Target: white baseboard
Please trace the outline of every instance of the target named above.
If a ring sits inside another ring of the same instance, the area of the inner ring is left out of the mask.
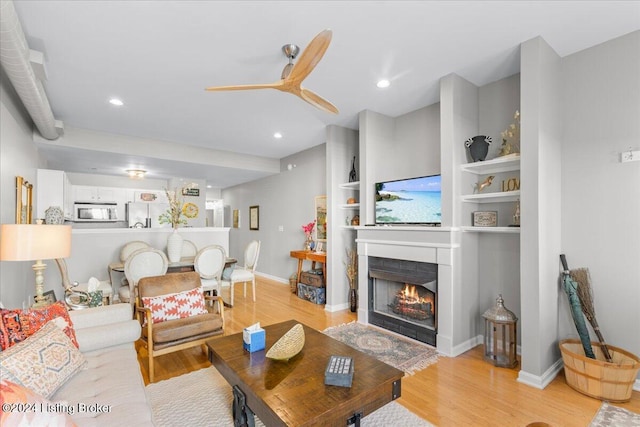
[[[279,283],[283,283],[284,284],[289,285],[289,281],[288,279],[284,279],[276,276],[269,275],[265,273],[257,272],[253,273],[257,276],[263,277]]]
[[[454,357],[464,353],[480,344],[483,344],[483,335],[477,335],[462,343],[453,347],[451,356]]]
[[[349,304],[347,303],[343,303],[341,304],[330,305],[326,304],[325,307],[325,311],[331,312],[335,312],[345,310],[349,308]]]
[[[520,369],[517,381],[529,386],[534,387],[540,389],[544,389],[557,375],[563,367],[563,361],[561,357],[548,369],[544,372],[542,376],[539,376],[531,374]]]

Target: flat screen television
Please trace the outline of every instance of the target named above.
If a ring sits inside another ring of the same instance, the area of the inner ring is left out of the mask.
[[[375,225],[381,225],[408,224],[440,226],[441,222],[441,175],[436,175],[427,176],[376,183],[375,204]]]

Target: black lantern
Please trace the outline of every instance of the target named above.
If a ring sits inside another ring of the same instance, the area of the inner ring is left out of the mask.
[[[501,294],[496,300],[496,306],[486,311],[482,316],[485,320],[484,349],[484,359],[489,362],[493,363],[495,366],[511,368],[517,366],[516,347],[517,343],[516,328],[517,318],[514,313],[504,307],[504,301]]]

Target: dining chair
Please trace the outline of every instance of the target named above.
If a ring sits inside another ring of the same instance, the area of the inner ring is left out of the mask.
[[[166,274],[168,267],[168,260],[164,252],[157,249],[148,247],[133,252],[125,261],[124,272],[128,282],[129,293],[130,297],[129,301],[132,306],[135,305],[138,282],[141,278],[153,276],[160,276]]]
[[[258,240],[252,240],[246,247],[244,253],[244,266],[234,268],[228,280],[222,280],[223,285],[229,284],[230,288],[230,305],[233,306],[234,300],[234,285],[237,283],[244,283],[244,297],[246,298],[247,281],[252,283],[253,299],[254,303],[256,300],[256,290],[255,271],[260,251],[261,242]]]
[[[132,241],[127,243],[121,248],[119,258],[121,263],[114,263],[109,265],[110,278],[113,286],[113,280],[111,277],[111,271],[117,267],[123,268],[124,264],[129,256],[136,251],[142,249],[150,248],[149,244],[143,241]],[[118,291],[118,295],[121,302],[130,302],[131,300],[130,291],[126,275],[122,279]]]
[[[209,245],[199,250],[196,255],[194,261],[194,269],[200,276],[202,284],[203,292],[211,294],[214,289],[219,297],[221,293],[222,272],[224,268],[226,260],[226,251],[222,246],[216,245]]]
[[[196,255],[198,251],[197,247],[193,242],[188,240],[184,240],[183,243],[181,254],[181,259],[188,258],[194,258]]]

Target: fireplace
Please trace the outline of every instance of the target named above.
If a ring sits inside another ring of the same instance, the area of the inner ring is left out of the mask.
[[[368,318],[370,323],[419,341],[435,346],[437,329],[437,264],[406,260],[375,257],[368,257],[369,297]]]

